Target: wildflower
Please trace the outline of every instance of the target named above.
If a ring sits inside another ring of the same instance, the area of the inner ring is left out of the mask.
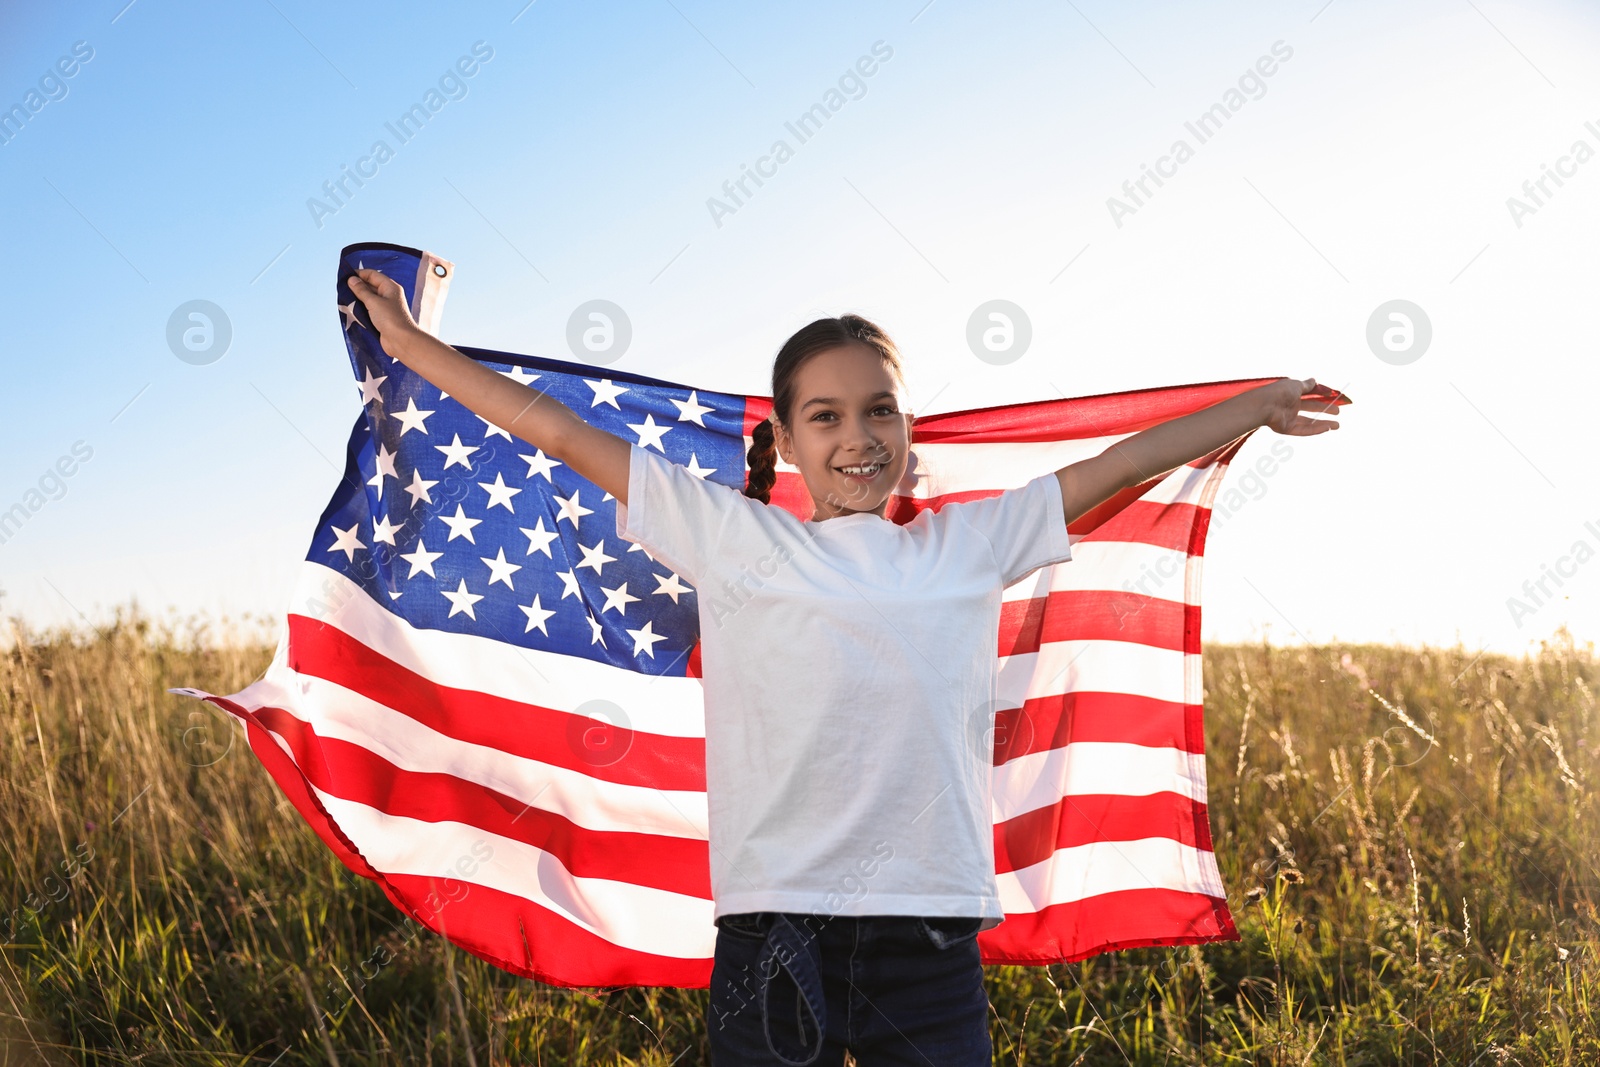
[[[1280,877],[1286,884],[1299,884],[1304,881],[1303,876],[1297,869],[1292,868],[1288,868],[1280,871]]]
[[[1256,886],[1247,891],[1246,896],[1247,903],[1256,903],[1264,897],[1266,892],[1264,888],[1260,886]]]

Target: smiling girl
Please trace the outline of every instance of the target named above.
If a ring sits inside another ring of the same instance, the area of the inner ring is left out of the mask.
[[[859,1064],[990,1064],[989,1011],[976,936],[1004,919],[994,871],[989,751],[974,723],[993,714],[1001,590],[1042,567],[1071,559],[1068,524],[1116,494],[1216,450],[1261,426],[1300,437],[1336,429],[1328,402],[1307,398],[1316,381],[1282,379],[1133,435],[1099,454],[991,496],[922,510],[904,524],[888,519],[889,500],[908,474],[914,415],[906,407],[901,355],[882,329],[856,315],[816,320],[785,342],[772,367],[772,414],[755,428],[743,494],[587,423],[561,402],[482,365],[421,330],[412,319],[400,285],[370,268],[349,279],[390,354],[479,416],[563,462],[617,499],[617,536],[638,543],[707,596],[699,601],[711,879],[717,933],[707,1020],[713,1064],[842,1064],[847,1048]],[[814,504],[808,520],[769,504],[777,456],[799,470]],[[741,592],[735,601],[711,593],[728,587]]]

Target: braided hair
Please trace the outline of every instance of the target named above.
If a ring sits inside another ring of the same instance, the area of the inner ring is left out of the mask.
[[[800,367],[811,357],[825,351],[854,343],[864,344],[875,350],[891,373],[904,384],[903,368],[898,348],[880,327],[859,315],[846,314],[840,317],[818,319],[801,328],[786,341],[775,358],[772,374],[772,408],[768,417],[757,424],[752,432],[752,444],[747,454],[749,470],[744,495],[768,504],[775,481],[776,450],[773,420],[786,423],[795,401],[795,380]]]

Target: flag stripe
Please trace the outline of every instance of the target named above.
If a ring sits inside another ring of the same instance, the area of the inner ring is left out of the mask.
[[[272,730],[306,773],[326,771],[325,745],[341,741],[364,746],[391,767],[418,774],[448,774],[462,781],[485,785],[519,806],[534,803],[592,832],[631,832],[706,840],[707,808],[703,782],[697,790],[671,792],[657,787],[620,784],[483,746],[462,742],[423,727],[407,716],[322,679],[294,675],[288,685],[277,682],[288,671],[275,667],[253,688],[262,716],[271,708],[274,717],[259,722]],[[385,777],[339,778],[339,795],[379,807],[393,785]]]
[[[1049,860],[1056,851],[1103,841],[1129,841],[1158,836],[1166,837],[1193,848],[1212,849],[1206,806],[1178,793],[1164,792],[1136,798],[1119,795],[1083,794],[1065,797],[1057,804],[1032,811],[995,824],[994,847],[997,872],[1017,870]]]
[[[1223,401],[1240,393],[1278,379],[1262,378],[1141,390],[1137,394],[1119,393],[980,408],[918,417],[914,436],[917,442],[1022,443],[1130,434]]]
[[[1168,748],[1203,756],[1200,707],[1128,694],[1079,690],[1030,698],[1014,706],[997,709],[995,766],[1029,754],[1061,748],[1073,742],[1116,742],[1155,748]]]
[[[357,844],[369,863],[388,874],[446,878],[468,885],[519,893],[622,948],[690,958],[708,956],[712,911],[711,896],[694,897],[621,880],[574,876],[555,857],[534,846],[468,824],[405,818],[318,792],[318,797],[333,818]]]
[[[1153,946],[1163,946],[1239,939],[1223,898],[1167,889],[1134,889],[1053,905],[1034,912],[1008,913],[1002,925],[978,935],[984,961],[1003,961],[1009,964],[1036,965],[1075,961],[1106,951]]]
[[[442,879],[402,874],[387,875],[386,894],[410,915],[413,901],[425,901],[435,893],[440,906],[426,909],[417,919],[430,928],[445,932],[452,942],[508,972],[561,987],[650,986],[704,988],[708,985],[709,957],[715,942],[707,945],[703,956],[675,956],[620,946],[531,897],[520,880],[510,891],[475,885],[463,895],[459,890],[449,895],[439,889]],[[714,932],[709,903],[703,915],[690,925]]]
[[[620,880],[684,895],[710,898],[706,840],[632,830],[602,831],[583,826],[558,813],[495,790],[479,782],[444,773],[411,771],[397,766],[357,744],[323,736],[283,708],[257,708],[258,721],[293,759],[317,796],[360,805],[382,814],[422,821],[447,821],[466,824],[546,851],[574,876]]]
[[[602,719],[442,685],[383,656],[334,627],[299,615],[290,615],[290,667],[300,674],[331,681],[388,708],[406,707],[405,715],[419,724],[451,739],[582,773],[612,783],[677,791],[704,789],[704,738],[667,737],[608,723]]]
[[[1001,656],[1037,652],[1044,642],[1103,640],[1128,642],[1179,652],[1199,653],[1198,643],[1187,636],[1198,627],[1198,606],[1134,593],[1107,593],[1096,591],[1052,591],[1042,598],[1003,602],[1000,629],[999,652]]]
[[[1081,794],[1111,794],[1123,796],[1147,796],[1153,793],[1170,791],[1204,804],[1206,780],[1204,754],[1120,743],[1075,741],[1066,746],[1016,757],[995,769],[993,776],[993,800],[996,820],[1006,820],[1048,805],[1056,805],[1063,797]]]
[[[1002,902],[1007,915],[1036,911],[1049,906],[1132,889],[1163,889],[1219,897],[1224,894],[1212,852],[1162,838],[1146,838],[1137,840],[1093,842],[1059,850],[1047,861],[997,874]]]

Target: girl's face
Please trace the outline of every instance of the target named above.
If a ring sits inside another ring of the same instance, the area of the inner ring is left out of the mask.
[[[797,373],[792,425],[774,422],[774,443],[782,460],[800,469],[815,504],[813,521],[866,511],[885,518],[888,498],[907,470],[913,414],[902,410],[899,383],[874,348],[859,342],[821,352],[807,360]],[[843,468],[874,467],[865,474],[848,473]]]

